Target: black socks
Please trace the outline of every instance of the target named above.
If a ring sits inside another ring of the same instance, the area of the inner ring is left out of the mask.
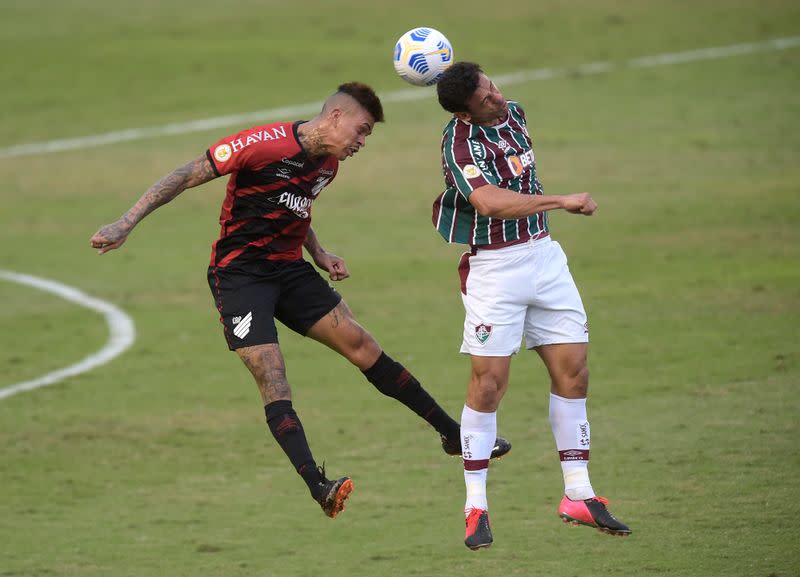
[[[401,402],[429,423],[441,434],[449,438],[460,439],[460,425],[451,418],[421,386],[419,382],[401,365],[382,352],[380,356],[373,366],[363,372],[368,381],[374,385],[380,392]]]
[[[292,464],[307,484],[312,494],[316,496],[316,492],[322,479],[312,455],[300,420],[293,409],[291,400],[278,400],[265,406],[266,420],[270,430],[278,443],[289,458]]]

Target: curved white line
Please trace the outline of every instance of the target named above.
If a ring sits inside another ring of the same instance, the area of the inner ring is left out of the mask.
[[[0,400],[19,393],[54,384],[66,378],[89,371],[112,360],[131,346],[135,340],[135,329],[133,321],[125,312],[108,302],[92,297],[77,289],[54,281],[6,270],[0,270],[0,279],[30,286],[56,295],[64,299],[103,314],[110,331],[110,338],[102,349],[77,363],[44,375],[35,379],[0,388]]]

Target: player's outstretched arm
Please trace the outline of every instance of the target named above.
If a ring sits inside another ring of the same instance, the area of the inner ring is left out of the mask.
[[[187,164],[180,166],[151,186],[130,209],[116,221],[100,228],[91,238],[90,243],[101,254],[120,247],[125,241],[132,230],[142,219],[157,208],[169,202],[186,189],[200,185],[217,177],[208,157],[204,154]]]
[[[309,227],[304,246],[318,267],[329,273],[329,278],[334,281],[343,280],[350,276],[346,266],[344,260],[339,257],[324,250],[318,240],[313,228]]]
[[[474,190],[469,197],[469,201],[481,215],[494,218],[507,219],[516,219],[555,209],[563,209],[571,213],[580,214],[589,216],[595,212],[597,205],[588,193],[580,193],[568,195],[533,195],[521,194],[502,188],[491,185],[485,185]]]

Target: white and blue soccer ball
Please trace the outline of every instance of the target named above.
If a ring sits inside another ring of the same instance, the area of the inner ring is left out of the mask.
[[[417,86],[427,86],[437,83],[444,71],[453,63],[453,52],[451,44],[441,32],[429,27],[419,27],[408,31],[400,37],[395,46],[394,53],[394,66],[397,73],[406,81]]]

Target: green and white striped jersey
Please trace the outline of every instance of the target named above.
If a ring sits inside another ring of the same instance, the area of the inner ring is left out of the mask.
[[[516,102],[508,101],[509,112],[507,120],[499,125],[489,127],[470,124],[454,117],[444,129],[441,147],[442,163],[446,189],[434,202],[432,220],[439,233],[450,243],[460,243],[480,246],[539,237],[549,232],[547,213],[541,213],[525,218],[508,220],[486,217],[479,214],[470,203],[468,199],[473,190],[488,184],[523,194],[543,194],[543,188],[536,175],[536,168],[532,142],[527,130],[524,111]]]

